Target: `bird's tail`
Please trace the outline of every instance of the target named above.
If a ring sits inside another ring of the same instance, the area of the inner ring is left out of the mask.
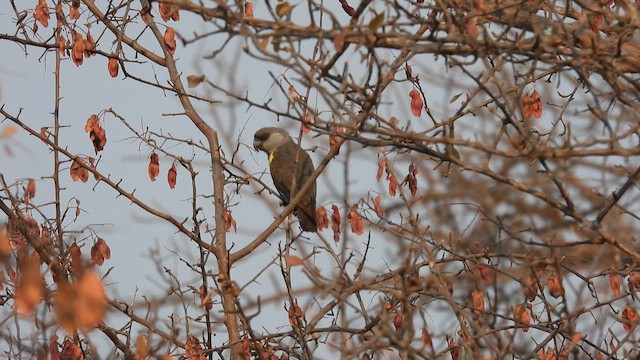
[[[308,232],[316,232],[317,230],[316,213],[315,209],[310,206],[304,206],[304,204],[300,204],[296,209],[295,215],[299,218],[301,229]]]

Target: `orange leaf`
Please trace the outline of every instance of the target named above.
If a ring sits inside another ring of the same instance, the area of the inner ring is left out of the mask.
[[[397,179],[395,175],[391,175],[388,180],[389,182],[389,195],[393,197],[396,196],[397,184]]]
[[[362,217],[358,214],[357,209],[358,211],[358,205],[354,204],[352,207],[348,216],[348,222],[350,223],[350,227],[352,232],[357,235],[362,235],[364,232],[364,223]]]
[[[297,303],[298,302],[294,300],[293,304],[289,307],[288,311],[288,315],[289,321],[291,326],[297,326],[297,322],[298,318],[302,323],[303,317],[303,312],[302,310]]]
[[[90,33],[86,33],[86,38],[84,41],[85,46],[84,57],[86,58],[90,58],[88,57],[93,56],[97,55],[94,52],[96,48],[96,44]]]
[[[524,304],[517,304],[514,310],[514,319],[518,322],[526,324],[530,324],[531,318],[526,305]],[[518,325],[519,327],[522,326],[521,329],[525,332],[529,331],[529,326],[526,326]]]
[[[110,259],[111,257],[110,249],[105,240],[99,237],[96,242],[91,249],[91,256],[94,263],[100,266],[103,265],[105,259]]]
[[[481,315],[483,310],[484,310],[484,297],[483,292],[477,289],[471,293],[472,304],[474,308],[473,313],[474,311],[474,314],[479,316]]]
[[[84,356],[82,350],[79,346],[75,344],[69,339],[66,339],[63,344],[63,349],[60,355],[60,359],[77,360],[83,360]]]
[[[475,39],[476,38],[478,38],[479,32],[477,24],[477,21],[475,17],[468,19],[467,23],[466,24],[466,33]]]
[[[135,358],[138,359],[143,359],[148,356],[149,356],[149,349],[148,345],[147,336],[143,334],[144,335],[139,335],[136,340],[136,347]]]
[[[227,210],[225,210],[224,215],[225,227],[225,231],[228,232],[233,226],[235,232],[237,233],[237,225],[235,220],[232,216],[231,212]]]
[[[479,271],[482,279],[485,283],[488,282],[489,278],[489,269],[487,265],[481,263],[477,265],[477,268]]]
[[[175,30],[171,27],[167,27],[166,32],[165,30],[164,38],[165,44],[169,53],[173,55],[174,54],[176,49]]]
[[[382,199],[381,195],[377,195],[377,196],[374,201],[374,209],[376,213],[377,216],[381,218],[384,216],[384,211],[381,205],[381,199]]]
[[[562,278],[559,274],[555,273],[552,273],[549,277],[547,281],[548,290],[552,297],[557,298],[565,294],[565,290],[562,283]]]
[[[102,319],[106,311],[106,296],[102,282],[97,274],[87,271],[80,276],[77,281],[72,283],[65,280],[59,283],[57,292],[55,293],[54,300],[57,321],[66,331],[70,333],[74,332],[78,329],[94,329]]]
[[[622,313],[622,317],[623,325],[624,329],[628,332],[631,332],[637,325],[639,321],[638,315],[635,309],[628,304],[627,304],[625,308]]]
[[[150,161],[148,167],[148,174],[152,182],[155,182],[160,170],[159,162],[159,158],[155,152],[150,155]]]
[[[249,19],[254,17],[254,14],[253,5],[251,2],[247,1],[244,5],[244,17]]]
[[[620,281],[617,275],[613,273],[611,273],[610,276],[610,287],[616,297],[620,295]]]
[[[175,163],[173,163],[171,168],[169,170],[167,176],[168,183],[171,189],[174,189],[176,185],[177,179],[177,172]]]
[[[379,182],[383,174],[383,172],[386,166],[386,157],[383,157],[379,159],[378,164],[378,168],[376,176],[376,181],[378,181]]]
[[[80,33],[75,33],[73,38],[72,53],[72,59],[75,65],[78,66],[82,65],[84,57],[85,47],[86,45],[84,39]]]
[[[75,20],[79,19],[80,15],[79,9],[76,7],[71,6],[69,10],[69,18]]]
[[[433,348],[432,338],[425,325],[422,330],[422,337],[421,335],[422,342],[425,347],[430,349]]]
[[[26,191],[26,195],[30,198],[34,198],[36,194],[36,183],[34,179],[29,179]]]
[[[304,259],[301,258],[296,256],[290,255],[284,255],[285,260],[288,266],[298,266],[303,264],[304,263]]]
[[[340,226],[341,218],[340,213],[338,207],[334,204],[332,204],[332,214],[331,218],[332,222],[332,227],[334,242],[338,243],[340,238]]]
[[[316,213],[317,226],[319,231],[320,231],[329,227],[329,221],[326,208],[322,207],[318,207]]]
[[[542,104],[540,96],[537,91],[534,90],[531,94],[522,96],[522,104],[521,108],[522,112],[522,115],[525,120],[528,119],[533,114],[536,118],[540,118],[542,113]]]
[[[108,61],[108,70],[111,77],[114,78],[118,76],[119,68],[119,66],[117,58],[116,59],[114,53],[110,54],[114,57],[110,57]]]
[[[9,125],[4,127],[1,134],[0,135],[4,137],[10,137],[16,134],[17,132],[17,128],[13,126]]]
[[[50,15],[50,13],[45,0],[39,0],[38,3],[35,8],[34,15],[34,19],[41,23],[44,27],[48,27],[48,22]]]
[[[44,281],[39,269],[40,267],[40,262],[34,258],[25,258],[19,268],[19,272],[14,295],[16,313],[20,315],[29,315],[38,304],[42,301],[44,293],[43,285]]]
[[[531,301],[535,300],[537,290],[539,289],[539,285],[535,278],[531,275],[530,275],[526,277],[521,282],[524,287],[524,292],[526,300]]]
[[[395,329],[396,332],[400,332],[403,328],[404,318],[402,311],[398,310],[395,315],[393,321],[393,322]]]
[[[421,96],[419,91],[414,89],[410,91],[409,95],[411,98],[411,110],[413,114],[413,115],[418,117],[421,116],[421,112],[424,106],[424,103]]]

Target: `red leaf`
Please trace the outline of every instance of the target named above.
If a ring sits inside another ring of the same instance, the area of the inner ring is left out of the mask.
[[[316,217],[318,230],[320,231],[329,227],[329,221],[326,208],[322,207],[318,207],[317,210]]]
[[[340,238],[340,226],[341,218],[340,213],[338,207],[334,204],[332,204],[332,218],[331,216],[334,242],[338,243]]]
[[[173,163],[171,168],[169,170],[167,176],[168,183],[171,189],[174,189],[176,185],[177,179],[177,172],[175,163]]]
[[[376,213],[377,216],[381,218],[384,216],[384,211],[381,205],[381,195],[379,195],[375,198],[374,203],[374,209]]]
[[[611,273],[610,276],[610,287],[616,297],[620,295],[620,281],[617,275],[613,273]]]
[[[109,58],[108,63],[108,70],[111,77],[114,78],[118,76],[119,69],[119,65],[114,53],[110,54],[114,57]]]
[[[411,110],[413,114],[414,115],[418,117],[421,116],[421,112],[424,106],[424,103],[421,96],[419,91],[414,89],[410,91],[409,95],[411,98]]]
[[[354,204],[352,207],[348,216],[348,220],[352,232],[357,235],[362,235],[364,232],[364,222],[362,218],[357,212],[358,208],[358,204]]]
[[[159,163],[159,159],[158,155],[154,152],[155,153],[152,153],[150,157],[150,161],[148,167],[148,174],[152,182],[155,182],[160,170]]]
[[[245,18],[253,18],[254,16],[253,4],[251,2],[247,1],[244,5],[244,14]]]

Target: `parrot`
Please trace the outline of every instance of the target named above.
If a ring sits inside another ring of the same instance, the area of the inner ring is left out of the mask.
[[[298,191],[306,182],[315,170],[311,157],[293,139],[286,130],[276,127],[266,127],[257,131],[254,136],[253,146],[256,151],[262,151],[267,152],[272,180],[285,207],[293,199]],[[301,229],[308,232],[317,232],[316,211],[316,180],[295,208],[294,213],[299,220]],[[291,191],[295,186],[295,192]]]

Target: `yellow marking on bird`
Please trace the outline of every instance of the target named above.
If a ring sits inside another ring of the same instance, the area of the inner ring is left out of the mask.
[[[273,160],[275,152],[276,151],[272,151],[271,153],[270,151],[268,158],[269,164],[271,164]]]

